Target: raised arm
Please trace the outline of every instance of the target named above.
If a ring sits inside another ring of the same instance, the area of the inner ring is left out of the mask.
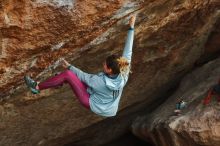
[[[90,86],[90,80],[93,76],[93,74],[89,74],[85,72],[84,72],[78,68],[74,66],[69,63],[64,59],[60,60],[63,62],[61,62],[63,67],[68,69],[74,72],[78,78],[89,86]]]
[[[134,16],[132,16],[129,21],[129,25],[130,27],[128,31],[127,38],[123,52],[122,56],[126,58],[130,64],[131,61],[132,51],[133,44],[134,34],[134,25],[136,17]]]

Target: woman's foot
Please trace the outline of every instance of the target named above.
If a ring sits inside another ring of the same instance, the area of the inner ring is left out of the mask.
[[[33,94],[37,94],[40,93],[39,89],[37,88],[38,84],[37,82],[32,79],[28,76],[24,76],[24,79],[26,84],[30,89]]]

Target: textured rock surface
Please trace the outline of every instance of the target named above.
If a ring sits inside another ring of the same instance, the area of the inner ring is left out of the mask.
[[[207,95],[207,92],[210,87],[218,82],[220,73],[220,58],[216,60],[209,63],[202,67],[197,69],[191,73],[186,76],[181,83],[177,91],[164,103],[156,110],[150,115],[144,117],[140,117],[136,119],[133,125],[133,133],[141,138],[152,142],[158,146],[195,146],[199,145],[208,146],[220,146],[220,105],[213,96],[213,100],[211,104],[207,106],[201,104],[202,99]],[[183,100],[187,102],[187,108],[185,108],[180,116],[175,116],[174,113],[175,105],[179,97],[183,97]]]
[[[200,60],[202,55],[218,52],[219,48],[216,47],[220,35],[219,30],[220,26],[219,15],[219,0],[204,1],[194,0],[185,0],[180,2],[175,0],[159,0],[155,1],[151,0],[142,1],[134,0],[94,0],[74,1],[66,0],[63,4],[58,0],[1,0],[0,5],[0,95],[2,100],[0,111],[1,126],[0,141],[1,145],[62,145],[65,143],[72,143],[76,145],[95,145],[102,144],[115,138],[123,134],[128,128],[130,123],[140,109],[144,109],[148,110],[160,103],[155,101],[161,101],[165,98],[164,94],[187,72]],[[113,53],[121,53],[125,39],[127,27],[124,27],[129,15],[136,11],[138,15],[136,26],[133,62],[132,60],[133,71],[128,84],[124,91],[120,107],[120,112],[117,117],[106,119],[97,116],[81,107],[69,88],[66,86],[60,89],[43,91],[40,95],[34,96],[29,93],[24,86],[22,78],[24,74],[31,74],[35,79],[43,80],[61,69],[56,65],[59,65],[58,58],[63,57],[78,67],[86,71],[93,73],[101,70],[101,65],[106,56]]]

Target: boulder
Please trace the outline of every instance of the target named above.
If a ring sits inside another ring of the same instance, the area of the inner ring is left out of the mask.
[[[62,145],[66,144],[79,145],[100,145],[110,141],[128,132],[131,121],[143,111],[148,112],[166,100],[168,94],[176,85],[184,75],[201,62],[208,60],[210,55],[220,51],[213,42],[218,42],[220,23],[219,19],[220,15],[218,0],[205,1],[195,0],[185,0],[181,1],[171,0],[149,0],[145,1],[139,0],[86,0],[82,1],[68,0],[62,2],[58,0],[1,0],[0,5],[0,93],[1,100],[0,117],[0,145]],[[123,93],[118,115],[113,118],[102,118],[87,110],[81,106],[68,86],[57,89],[43,90],[40,95],[32,95],[24,86],[23,75],[28,74],[38,81],[42,81],[62,70],[59,65],[59,59],[64,58],[84,71],[91,73],[96,73],[102,71],[102,63],[109,54],[121,54],[123,49],[126,36],[128,19],[134,13],[138,14],[135,30],[135,37],[133,50],[132,67],[133,72]],[[205,53],[208,57],[204,61],[202,57]]]
[[[208,105],[203,105],[202,102],[208,91],[212,86],[217,84],[220,77],[220,58],[208,63],[201,67],[186,75],[181,82],[178,88],[172,96],[168,98],[166,102],[165,102],[149,115],[143,116],[138,117],[134,122],[132,126],[132,130],[135,135],[145,140],[153,143],[157,146],[197,146],[201,145],[206,146],[220,146],[220,103],[218,103],[214,94],[212,98],[212,102]],[[176,104],[180,97],[186,102],[186,107],[182,109],[180,115],[175,114],[174,112]]]

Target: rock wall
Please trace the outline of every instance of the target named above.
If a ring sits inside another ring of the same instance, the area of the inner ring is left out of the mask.
[[[0,62],[1,68],[0,67],[1,79],[1,91],[5,92],[9,89],[12,89],[21,84],[21,79],[24,73],[33,73],[33,76],[36,76],[46,68],[51,65],[60,57],[67,56],[76,56],[76,49],[81,52],[86,49],[86,45],[107,30],[117,20],[109,20],[112,16],[122,5],[122,1],[102,1],[102,5],[99,5],[100,2],[95,0],[89,1],[67,1],[62,3],[58,0],[48,0],[44,1],[38,0],[34,1],[26,0],[3,0],[1,3],[1,21],[0,25],[1,29],[1,58]]]
[[[73,1],[67,0],[63,2],[56,0],[1,0],[0,5],[0,90],[1,101],[0,112],[1,126],[0,141],[1,145],[62,145],[69,143],[76,145],[98,145],[103,144],[119,136],[128,131],[131,122],[141,110],[149,111],[166,99],[165,93],[174,87],[184,74],[191,70],[204,54],[216,54],[220,49],[216,47],[220,35],[219,31],[220,25],[219,19],[220,15],[219,8],[220,5],[218,0],[205,1],[195,0],[185,0],[180,2],[173,0],[159,0],[155,1],[149,0],[144,1],[132,0],[87,0],[81,1],[77,0]],[[110,54],[116,53],[121,54],[126,36],[128,17],[134,13],[138,13],[135,31],[135,36],[132,66],[133,73],[131,75],[123,94],[118,116],[114,118],[106,118],[99,117],[81,107],[69,87],[65,86],[59,89],[54,89],[42,91],[40,95],[35,96],[30,94],[24,85],[23,78],[24,74],[31,74],[33,78],[41,81],[57,72],[62,70],[59,66],[59,58],[65,58],[76,66],[87,72],[94,73],[101,71],[103,60]]]
[[[202,67],[197,69],[185,77],[178,88],[178,90],[164,103],[156,110],[149,115],[137,118],[133,124],[133,133],[143,139],[153,142],[157,146],[197,146],[201,145],[206,146],[216,146],[220,145],[220,111],[219,113],[220,104],[216,100],[216,96],[213,96],[212,101],[209,105],[205,106],[202,104],[202,100],[207,96],[207,93],[210,87],[218,83],[220,71],[220,58],[216,60],[208,63]],[[180,116],[174,114],[175,105],[181,96],[186,103],[187,101],[187,106],[182,112]]]

